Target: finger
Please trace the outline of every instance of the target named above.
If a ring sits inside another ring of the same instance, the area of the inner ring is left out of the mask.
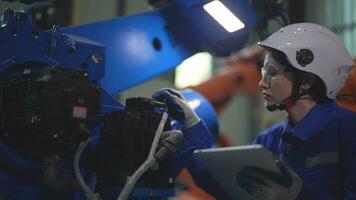
[[[165,90],[161,90],[153,94],[152,97],[153,98],[156,100],[167,103],[168,104],[177,104],[182,107],[186,106],[186,104],[183,99],[182,99],[178,96],[181,94],[175,92],[174,90],[170,89],[163,89]],[[173,93],[171,92],[173,91]]]
[[[298,179],[299,177],[299,176],[288,164],[284,162],[279,160],[278,162],[277,160],[277,164],[280,169],[282,173],[283,174],[290,179],[288,181],[287,184],[286,182],[287,186],[288,186],[292,184],[293,184],[293,180]]]
[[[161,97],[166,101],[163,101],[167,104],[168,110],[168,112],[172,118],[176,120],[181,123],[184,123],[185,121],[185,114],[183,108],[181,104],[181,100],[177,97],[171,94],[167,91],[164,91],[161,95]]]
[[[189,106],[186,104],[189,104],[182,99],[176,96],[172,96],[171,95],[172,99],[174,99],[175,102],[183,108],[184,107]]]
[[[167,88],[166,91],[175,96],[183,100],[184,99],[183,95],[179,92],[170,88]]]
[[[254,195],[255,199],[262,199],[269,200],[276,199],[277,192],[276,194],[276,192],[277,190],[273,188],[260,185],[259,185],[258,189],[252,191],[253,193],[253,197]]]
[[[172,90],[174,89],[167,88],[163,88],[159,90],[152,95],[152,99],[153,98],[157,100],[162,98],[163,97],[162,95],[166,93],[170,94],[170,96],[175,95],[173,96],[178,96],[179,98],[179,92]]]
[[[256,176],[250,176],[249,178],[253,184],[257,186],[258,187],[271,187],[271,184],[267,183],[269,182],[263,179],[265,178],[261,176],[262,177]]]
[[[248,193],[253,192],[251,191],[255,189],[253,185],[251,184],[249,180],[245,175],[246,174],[240,173],[239,172],[236,178],[238,184],[241,188],[245,189]]]
[[[237,174],[236,179],[237,182],[242,188],[244,184],[249,180],[246,174],[244,173],[242,172],[244,171],[241,171]]]
[[[152,95],[152,98],[158,101],[162,101],[161,102],[164,100],[162,94],[166,91],[164,90],[160,90],[156,92]]]
[[[237,177],[239,179],[245,180],[255,183],[255,184],[265,186],[270,187],[270,184],[263,178],[265,177],[259,174],[248,173],[248,171],[244,171],[240,173],[239,173]]]
[[[273,182],[280,185],[286,185],[290,183],[290,178],[284,175],[274,172],[269,171],[264,169],[253,167],[249,167],[249,166],[243,168],[244,172],[253,176],[258,176]]]
[[[266,194],[264,192],[258,191],[254,191],[254,193],[252,194],[254,198],[254,199],[263,200],[267,200],[268,199]]]
[[[237,175],[237,180],[238,184],[240,187],[245,189],[246,191],[249,190],[263,191],[268,187],[265,182],[264,182],[261,180],[257,180],[257,178],[244,175],[243,173]]]
[[[257,185],[252,184],[253,186],[247,189],[246,188],[246,192],[247,192],[251,195],[256,199],[268,199],[266,198],[268,195],[268,190],[265,189],[265,187],[261,187]]]
[[[258,188],[257,188],[252,184],[249,182],[245,182],[243,186],[240,186],[241,188],[245,190],[248,194],[252,195],[256,193],[258,193]]]
[[[159,140],[159,143],[162,143],[165,139],[169,137],[171,133],[169,132],[171,131],[162,131],[161,136]]]
[[[162,90],[160,91],[159,91],[152,95],[152,99],[153,98],[158,101],[164,102],[168,104],[176,103],[175,102],[173,98],[173,95],[171,94],[166,90]]]

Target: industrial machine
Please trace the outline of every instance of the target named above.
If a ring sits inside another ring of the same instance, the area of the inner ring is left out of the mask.
[[[168,132],[180,126],[165,114],[165,104],[151,99],[143,98],[128,99],[125,105],[117,101],[114,96],[125,90],[162,73],[174,67],[194,53],[200,51],[207,51],[217,56],[225,56],[243,47],[256,23],[255,11],[249,0],[173,0],[171,1],[150,1],[157,9],[151,12],[74,27],[63,27],[54,26],[49,30],[39,30],[32,22],[30,13],[8,9],[4,11],[2,25],[0,29],[0,117],[0,197],[15,199],[112,199],[126,191],[127,196],[118,199],[125,199],[130,194],[132,199],[164,199],[174,195],[173,185],[175,176],[183,166],[171,166],[171,160],[161,150],[166,150],[172,153],[177,150],[180,140],[162,140],[164,134],[180,135],[176,132]],[[201,109],[203,114],[209,113],[210,117],[202,116],[214,134],[217,130],[217,121],[212,108],[202,96],[193,95],[191,91],[186,93],[188,98],[197,98],[199,102],[195,109]],[[145,170],[151,169],[147,173],[136,176],[149,153],[147,160],[154,159]],[[131,189],[141,175],[143,176],[133,191],[127,188],[127,179],[131,182]],[[25,3],[33,3],[37,0],[24,0]]]

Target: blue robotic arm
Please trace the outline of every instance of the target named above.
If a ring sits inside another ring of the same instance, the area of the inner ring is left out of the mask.
[[[188,57],[200,51],[206,51],[216,56],[226,56],[237,50],[241,49],[247,40],[250,32],[254,27],[256,23],[256,17],[253,9],[250,0],[217,0],[213,1],[209,0],[175,0],[165,4],[165,6],[157,10],[132,16],[122,17],[84,25],[64,28],[57,31],[60,33],[66,33],[87,38],[103,45],[106,49],[105,55],[106,65],[105,63],[106,72],[105,76],[96,78],[111,95],[117,94],[138,84],[154,77],[175,67]],[[203,7],[212,2],[219,2],[244,24],[244,28],[231,32],[228,31]],[[31,3],[45,1],[43,0],[22,0],[19,2]],[[104,55],[97,55],[103,59]],[[17,0],[6,0],[12,2]]]
[[[19,2],[27,4],[31,4],[36,2],[40,2],[49,1],[47,0],[5,0],[3,1],[14,2]]]
[[[138,84],[154,77],[175,67],[187,58],[199,51],[206,51],[218,56],[225,56],[242,48],[248,38],[248,36],[255,24],[255,14],[248,0],[221,0],[245,25],[243,29],[232,32],[228,32],[212,17],[204,10],[204,6],[211,1],[205,0],[177,0],[158,10],[146,13],[130,16],[84,25],[64,28],[62,32],[77,35],[94,40],[102,44],[106,47],[106,75],[101,81],[104,88],[111,94],[117,94]]]
[[[207,51],[217,56],[228,55],[242,47],[255,23],[255,16],[251,6],[247,0],[236,1],[232,0],[211,1],[205,0],[177,0],[168,2],[166,6],[158,10],[142,14],[73,27],[60,28],[56,27],[47,31],[42,31],[33,26],[30,15],[22,12],[5,11],[3,23],[0,29],[0,73],[2,84],[1,89],[2,103],[16,106],[24,101],[14,101],[20,94],[26,96],[25,108],[27,108],[25,118],[30,119],[20,126],[28,127],[47,119],[39,118],[37,113],[31,111],[33,103],[47,104],[47,108],[55,108],[59,106],[64,106],[65,111],[58,116],[71,120],[64,123],[63,131],[45,132],[55,144],[63,144],[66,138],[57,137],[65,133],[72,123],[80,127],[84,124],[90,128],[92,137],[98,139],[103,123],[105,114],[125,110],[124,106],[113,98],[112,96],[175,67],[185,59],[195,53],[201,51]],[[211,16],[203,6],[212,2],[220,2],[230,9],[231,13],[237,16],[244,25],[242,29],[229,32]],[[55,80],[60,80],[64,76],[53,74],[57,69],[65,71],[69,70],[64,80],[73,82],[76,86],[86,90],[78,90],[70,85],[60,85]],[[61,96],[55,92],[49,93],[45,90],[32,90],[40,88],[37,84],[53,87],[61,93]],[[11,113],[24,112],[20,109],[12,110],[3,106],[0,113]],[[13,126],[2,128],[1,136],[7,136],[6,129],[19,131]],[[45,97],[50,96],[61,99],[60,104],[56,104],[56,99],[49,100]],[[6,118],[2,117],[2,121],[11,122],[15,115]],[[13,88],[24,93],[10,93]],[[96,146],[99,140],[94,140],[92,146]],[[100,114],[95,114],[98,105]],[[97,102],[90,100],[98,98]],[[49,80],[55,81],[47,84]],[[10,87],[7,83],[15,85]],[[13,162],[16,164],[24,162]]]

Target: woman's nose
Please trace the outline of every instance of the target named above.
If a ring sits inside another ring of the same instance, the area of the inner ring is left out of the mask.
[[[266,79],[263,75],[258,85],[259,88],[262,89],[267,89],[269,85],[266,81]]]

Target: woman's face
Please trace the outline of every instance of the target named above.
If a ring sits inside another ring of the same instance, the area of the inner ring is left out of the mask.
[[[291,95],[292,91],[292,77],[291,72],[286,71],[286,66],[284,66],[279,63],[273,58],[270,52],[266,56],[264,62],[261,72],[263,77],[259,83],[259,87],[262,91],[264,97],[265,105],[266,106],[272,105],[280,103]]]

